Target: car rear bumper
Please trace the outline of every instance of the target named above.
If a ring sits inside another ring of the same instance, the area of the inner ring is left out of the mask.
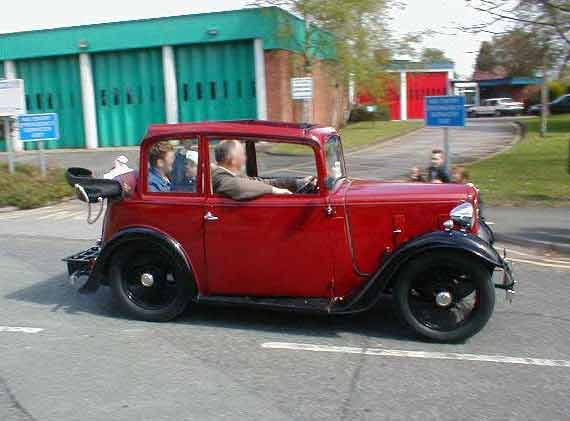
[[[85,277],[89,279],[98,257],[101,250],[100,244],[63,259],[63,261],[67,263],[68,274],[70,282],[74,287],[78,288],[80,292],[85,289],[85,287],[89,281],[81,285],[79,283],[80,278]]]

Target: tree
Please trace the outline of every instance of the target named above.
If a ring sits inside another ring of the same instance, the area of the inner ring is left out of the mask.
[[[495,58],[494,50],[492,42],[484,41],[481,44],[477,57],[476,61],[475,68],[481,71],[490,72],[494,70],[497,66],[497,62]]]
[[[496,31],[497,25],[506,26],[508,30],[520,29],[528,34],[532,34],[536,54],[533,59],[540,64],[541,72],[545,81],[542,90],[542,100],[541,135],[545,135],[547,129],[548,99],[547,79],[549,75],[557,70],[561,72],[570,58],[570,0],[466,0],[468,6],[479,12],[486,18],[479,24],[460,27],[464,31],[472,33],[484,32],[499,35]],[[505,33],[504,29],[501,34]]]
[[[421,54],[420,61],[423,63],[452,63],[453,61],[446,56],[444,51],[434,48],[425,48]]]
[[[552,64],[550,59],[551,55],[544,57],[544,49],[540,35],[533,32],[528,32],[522,28],[517,27],[505,34],[494,37],[494,46],[493,46],[496,63],[505,69],[507,74],[511,76],[525,76],[530,77],[535,76],[537,72],[541,70],[546,59],[549,66]],[[543,57],[542,61],[536,59]]]
[[[387,27],[389,6],[396,0],[253,0],[251,6],[278,6],[304,19],[306,32],[301,35],[285,24],[279,31],[281,35],[289,38],[296,45],[297,57],[303,62],[297,67],[306,74],[310,74],[319,58],[319,52],[330,47],[331,38],[333,39],[336,57],[329,67],[331,76],[342,86],[347,86],[350,80],[360,87],[365,87],[368,92],[377,97],[382,96],[384,85],[378,75],[389,61],[392,47],[398,44],[391,39]],[[322,30],[332,33],[334,37],[322,36]]]

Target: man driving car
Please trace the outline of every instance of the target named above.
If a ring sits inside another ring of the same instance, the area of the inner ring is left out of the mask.
[[[283,195],[284,194],[292,194],[292,191],[298,191],[299,184],[303,185],[310,181],[312,177],[305,179],[298,180],[294,178],[264,179],[260,178],[248,177],[242,174],[246,163],[246,154],[244,146],[239,140],[225,140],[216,146],[215,151],[215,158],[218,166],[212,172],[212,181],[214,193],[221,194],[235,200],[248,200],[257,198],[264,195],[271,194]]]

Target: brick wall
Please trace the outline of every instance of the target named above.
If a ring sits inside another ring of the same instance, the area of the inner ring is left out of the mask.
[[[291,88],[290,81],[291,77],[298,76],[299,72],[295,72],[295,58],[291,52],[283,50],[267,50],[265,54],[268,114],[268,119],[282,121],[301,122],[303,118],[303,107],[301,101],[293,101],[291,97]],[[348,105],[347,91],[334,80],[332,67],[327,62],[317,62],[313,69],[314,97],[311,108],[311,122],[320,124],[338,126],[342,125]]]

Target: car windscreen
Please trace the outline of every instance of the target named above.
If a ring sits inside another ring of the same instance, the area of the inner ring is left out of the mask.
[[[325,145],[325,151],[327,170],[327,175],[326,184],[329,189],[333,187],[338,180],[346,177],[346,169],[342,147],[341,138],[337,135],[331,135],[328,139]]]

